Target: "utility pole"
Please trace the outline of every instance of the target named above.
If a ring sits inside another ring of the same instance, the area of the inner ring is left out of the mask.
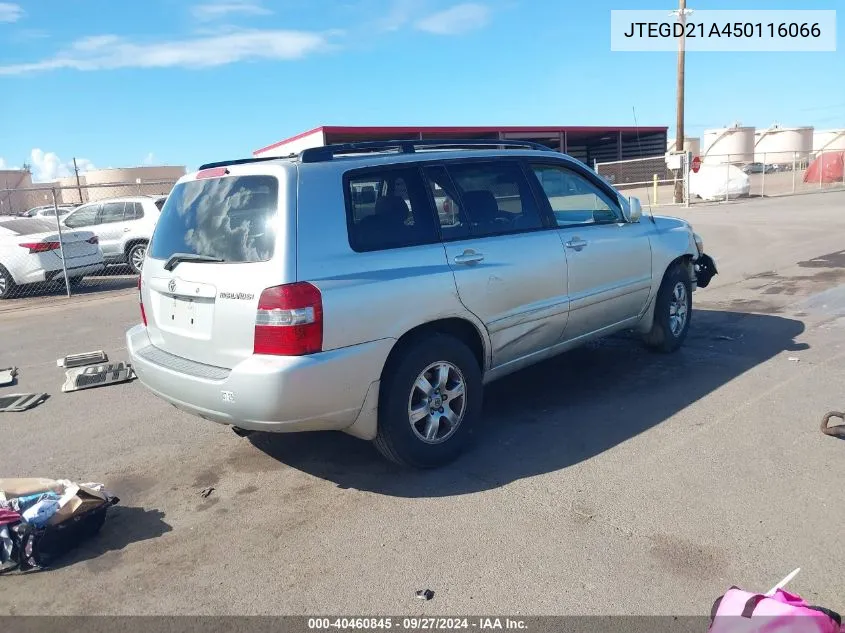
[[[676,138],[676,144],[675,149],[677,153],[683,153],[684,147],[684,111],[685,89],[685,29],[683,27],[679,43],[677,67]],[[683,176],[684,170],[683,167],[680,171],[680,177],[676,177],[674,199],[675,203],[682,203],[684,196],[684,185]],[[679,0],[679,7],[677,14],[679,22],[685,27],[686,17],[690,12],[686,7],[686,0]]]
[[[78,191],[79,199],[79,203],[80,205],[84,203],[84,201],[82,197],[82,193],[80,181],[79,172],[77,165],[76,159],[74,156],[73,162],[76,179]]]

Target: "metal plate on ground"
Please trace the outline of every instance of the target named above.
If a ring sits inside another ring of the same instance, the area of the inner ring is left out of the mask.
[[[34,393],[28,393],[24,394],[12,394],[0,396],[0,412],[19,412],[24,411],[37,405],[46,400],[48,394],[44,393],[32,394]]]
[[[13,384],[18,373],[18,369],[19,368],[15,367],[0,369],[0,386],[5,386]]]
[[[88,366],[70,369],[66,373],[66,380],[62,388],[62,392],[69,392],[123,382],[131,380],[135,377],[131,367],[128,363],[117,362],[105,364]]]
[[[100,363],[104,363],[108,361],[108,357],[103,350],[84,353],[69,355],[61,359],[57,359],[57,367],[72,368]]]

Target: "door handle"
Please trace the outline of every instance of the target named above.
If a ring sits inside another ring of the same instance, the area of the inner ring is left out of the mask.
[[[466,250],[462,255],[458,255],[454,258],[454,262],[458,264],[474,264],[479,262],[484,259],[484,255],[480,253],[470,250]]]
[[[123,232],[129,232],[131,229],[129,227],[125,227],[123,230]]]
[[[573,250],[579,251],[587,246],[587,242],[576,237],[566,242],[565,245],[568,248],[575,249]]]

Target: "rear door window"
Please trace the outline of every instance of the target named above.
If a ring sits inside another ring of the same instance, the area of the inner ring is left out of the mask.
[[[120,222],[124,220],[124,210],[126,202],[109,202],[102,205],[100,216],[100,223],[104,224],[111,223]]]
[[[172,190],[163,207],[150,246],[150,256],[156,259],[166,260],[176,253],[201,255],[219,258],[226,262],[257,262],[271,260],[274,251],[276,218],[278,211],[278,179],[267,175],[251,175],[204,179],[180,183]]]
[[[127,202],[125,209],[124,219],[128,221],[131,220],[135,220],[143,218],[143,207],[142,203],[138,202]]]
[[[347,221],[350,244],[354,251],[363,252],[435,243],[439,238],[427,191],[418,168],[413,166],[400,168],[382,168],[357,171],[346,177],[346,191]]]

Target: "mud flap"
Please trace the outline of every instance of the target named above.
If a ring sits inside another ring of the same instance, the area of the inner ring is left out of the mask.
[[[136,377],[129,363],[118,362],[101,365],[94,365],[71,369],[66,372],[66,380],[62,388],[64,393],[129,381]]]
[[[0,386],[5,386],[13,384],[18,373],[18,369],[19,368],[15,367],[0,369]]]
[[[695,261],[694,266],[697,286],[701,288],[706,288],[712,279],[718,272],[714,260],[709,256],[705,254],[701,254]]]
[[[104,351],[101,350],[92,352],[70,355],[57,360],[57,366],[68,369],[98,363],[103,363],[108,361],[108,357]]]
[[[0,396],[0,412],[21,412],[29,409],[46,400],[48,394],[44,393],[27,393],[25,394],[12,394]]]

